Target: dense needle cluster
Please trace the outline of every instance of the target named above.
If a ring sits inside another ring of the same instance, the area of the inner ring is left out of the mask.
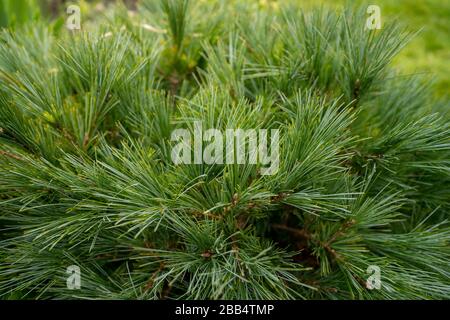
[[[251,1],[209,1],[164,0],[144,2],[133,14],[120,7],[109,10],[105,17],[83,22],[83,31],[69,31],[56,22],[35,24],[0,33],[0,298],[55,299],[84,298],[113,299],[450,299],[450,228],[447,220],[450,207],[450,125],[447,102],[434,100],[426,79],[411,75],[400,75],[391,68],[391,61],[413,35],[386,18],[380,30],[367,30],[365,11],[352,10],[341,12],[322,10],[304,12],[296,4],[258,6]],[[274,175],[261,175],[259,164],[173,164],[171,133],[178,128],[193,128],[194,121],[201,121],[204,128],[280,129],[280,168]],[[81,289],[67,289],[67,267],[75,265],[81,269]],[[380,268],[381,288],[368,288],[369,266]]]

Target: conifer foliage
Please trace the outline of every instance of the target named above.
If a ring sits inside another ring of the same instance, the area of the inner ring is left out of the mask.
[[[143,2],[131,16],[122,8],[111,8],[104,18],[84,22],[82,31],[69,31],[55,24],[41,23],[0,31],[0,288],[1,299],[450,299],[450,230],[447,216],[450,209],[450,125],[447,102],[435,100],[426,79],[411,75],[398,75],[390,62],[414,35],[395,22],[385,18],[381,30],[367,30],[365,11],[306,11],[294,4],[259,6],[250,1],[216,1],[161,0]],[[205,128],[279,129],[279,167],[275,174],[263,175],[259,164],[173,164],[171,133],[181,127],[193,131],[195,121]],[[81,283],[75,290],[67,287],[67,267],[79,266]],[[379,287],[371,285],[372,270],[379,270]]]

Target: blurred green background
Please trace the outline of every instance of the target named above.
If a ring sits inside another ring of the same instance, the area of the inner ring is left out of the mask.
[[[355,1],[333,0],[298,0],[298,2],[310,7],[322,5],[326,7],[343,7],[347,5],[366,6],[373,4],[380,6],[382,19],[393,19],[398,18],[399,21],[407,26],[410,30],[415,31],[420,30],[420,32],[416,37],[401,53],[395,60],[394,63],[403,73],[425,73],[430,80],[435,79],[434,89],[437,95],[448,97],[450,92],[450,0],[373,0],[369,1],[359,0]]]
[[[373,1],[359,0],[354,1],[342,0],[293,0],[306,10],[318,6],[336,8],[342,8],[346,6],[366,6],[373,4],[380,6],[383,20],[397,18],[412,31],[422,30],[410,44],[409,44],[395,60],[394,64],[405,74],[422,73],[426,75],[426,79],[435,79],[434,87],[437,96],[448,97],[450,92],[450,21],[450,0],[377,0]],[[115,2],[115,0],[82,0],[78,1],[58,0],[0,0],[0,27],[7,27],[11,28],[34,20],[44,18],[53,19],[64,14],[65,7],[69,4],[80,4],[82,11],[91,6],[98,6],[100,2],[107,4]],[[262,7],[270,8],[288,0],[221,0],[225,1],[248,1],[257,2]],[[124,3],[130,8],[135,9],[137,0],[117,0]]]

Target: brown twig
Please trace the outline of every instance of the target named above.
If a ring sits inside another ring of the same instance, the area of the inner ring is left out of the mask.
[[[5,151],[0,150],[0,155],[6,156],[17,160],[22,160],[24,159],[19,156],[15,154]]]
[[[149,280],[146,284],[144,288],[144,291],[148,291],[153,285],[155,279],[158,273],[160,273],[165,267],[164,263],[161,262],[161,263],[158,269],[154,272],[152,274]]]

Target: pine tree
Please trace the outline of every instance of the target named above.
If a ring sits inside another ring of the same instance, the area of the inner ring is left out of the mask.
[[[365,10],[331,11],[324,9],[303,12],[299,5],[275,2],[217,1],[160,0],[143,2],[132,16],[123,8],[109,8],[106,17],[84,22],[82,31],[67,31],[58,24],[45,22],[0,32],[0,297],[6,299],[348,299],[450,299],[450,230],[447,218],[450,207],[450,126],[447,101],[434,99],[429,80],[416,75],[400,75],[390,62],[414,35],[395,21],[384,20],[381,30],[367,30]],[[279,170],[273,175],[262,175],[260,164],[173,164],[171,133],[178,128],[194,129],[194,121],[206,128],[279,129]],[[80,267],[81,289],[67,289],[68,266]],[[381,288],[371,287],[372,270],[379,271]]]

